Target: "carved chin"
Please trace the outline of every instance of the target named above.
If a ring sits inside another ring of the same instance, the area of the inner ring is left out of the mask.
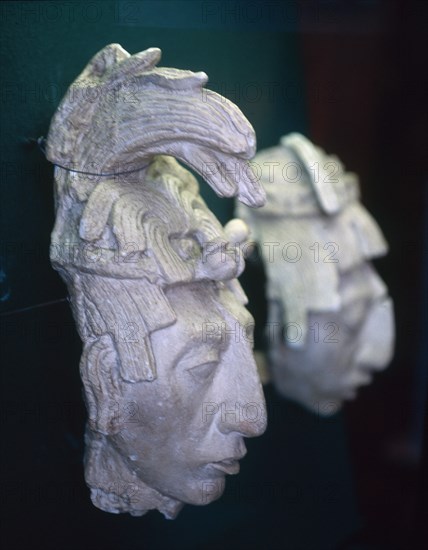
[[[220,498],[224,492],[226,483],[225,474],[218,472],[214,473],[210,471],[208,474],[204,474],[201,478],[198,474],[187,479],[183,475],[177,476],[176,482],[170,480],[168,484],[168,494],[165,494],[162,487],[153,488],[148,481],[145,482],[140,479],[140,481],[147,489],[150,485],[151,490],[162,496],[162,503],[167,501],[179,503],[183,506],[185,504],[200,506],[206,505]],[[163,513],[159,506],[155,506]]]

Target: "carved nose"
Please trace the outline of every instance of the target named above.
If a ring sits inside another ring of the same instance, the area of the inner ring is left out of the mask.
[[[226,390],[223,395],[228,398],[220,402],[219,413],[219,429],[224,433],[237,432],[246,437],[255,437],[261,435],[267,428],[267,411],[263,391],[252,352],[248,350],[244,353],[234,352],[233,361],[225,370],[227,379],[224,380]]]
[[[267,414],[264,399],[262,400],[247,402],[222,402],[220,406],[220,417],[219,428],[222,433],[227,433],[236,432],[245,437],[255,437],[263,434],[267,426]]]
[[[394,349],[395,330],[393,308],[392,300],[388,297],[378,301],[371,307],[359,336],[359,346],[355,360],[357,364],[365,365],[372,370],[379,371],[387,367],[392,358]]]

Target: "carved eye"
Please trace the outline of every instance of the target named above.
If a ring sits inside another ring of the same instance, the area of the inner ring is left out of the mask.
[[[213,361],[207,362],[188,369],[188,371],[197,382],[203,382],[207,381],[212,378],[215,372],[219,362]]]

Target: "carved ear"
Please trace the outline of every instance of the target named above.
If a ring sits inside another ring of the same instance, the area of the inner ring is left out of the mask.
[[[120,428],[119,408],[122,396],[118,376],[118,356],[111,336],[106,334],[85,346],[80,363],[80,372],[84,384],[85,398],[88,411],[88,422],[91,429],[106,435],[112,435],[119,432]]]

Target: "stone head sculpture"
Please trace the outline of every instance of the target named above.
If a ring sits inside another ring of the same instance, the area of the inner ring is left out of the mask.
[[[139,515],[158,508],[167,518],[174,518],[185,503],[206,504],[222,495],[226,474],[236,474],[245,451],[243,438],[262,434],[266,425],[265,404],[251,349],[252,318],[244,306],[246,298],[236,278],[244,267],[238,244],[246,237],[246,225],[236,219],[223,228],[201,198],[196,178],[175,160],[174,156],[202,175],[220,196],[237,196],[250,206],[262,205],[265,195],[246,162],[255,151],[255,132],[238,108],[221,96],[203,89],[206,74],[154,66],[160,58],[159,49],[150,49],[132,56],[115,43],[100,51],[71,86],[51,121],[46,147],[47,158],[55,164],[56,220],[51,243],[51,261],[67,284],[73,313],[84,346],[80,367],[89,419],[86,434],[85,475],[93,503],[104,511]]]
[[[387,245],[376,223],[359,201],[359,188],[357,176],[346,171],[337,157],[328,155],[299,133],[284,136],[278,146],[259,152],[253,160],[267,194],[267,205],[255,213],[240,204],[235,211],[250,225],[253,240],[257,242],[267,274],[268,321],[267,328],[268,363],[272,380],[279,392],[313,411],[326,416],[335,413],[345,400],[355,397],[357,388],[370,382],[374,371],[383,369],[391,359],[394,335],[392,303],[384,284],[369,261],[386,253]]]

